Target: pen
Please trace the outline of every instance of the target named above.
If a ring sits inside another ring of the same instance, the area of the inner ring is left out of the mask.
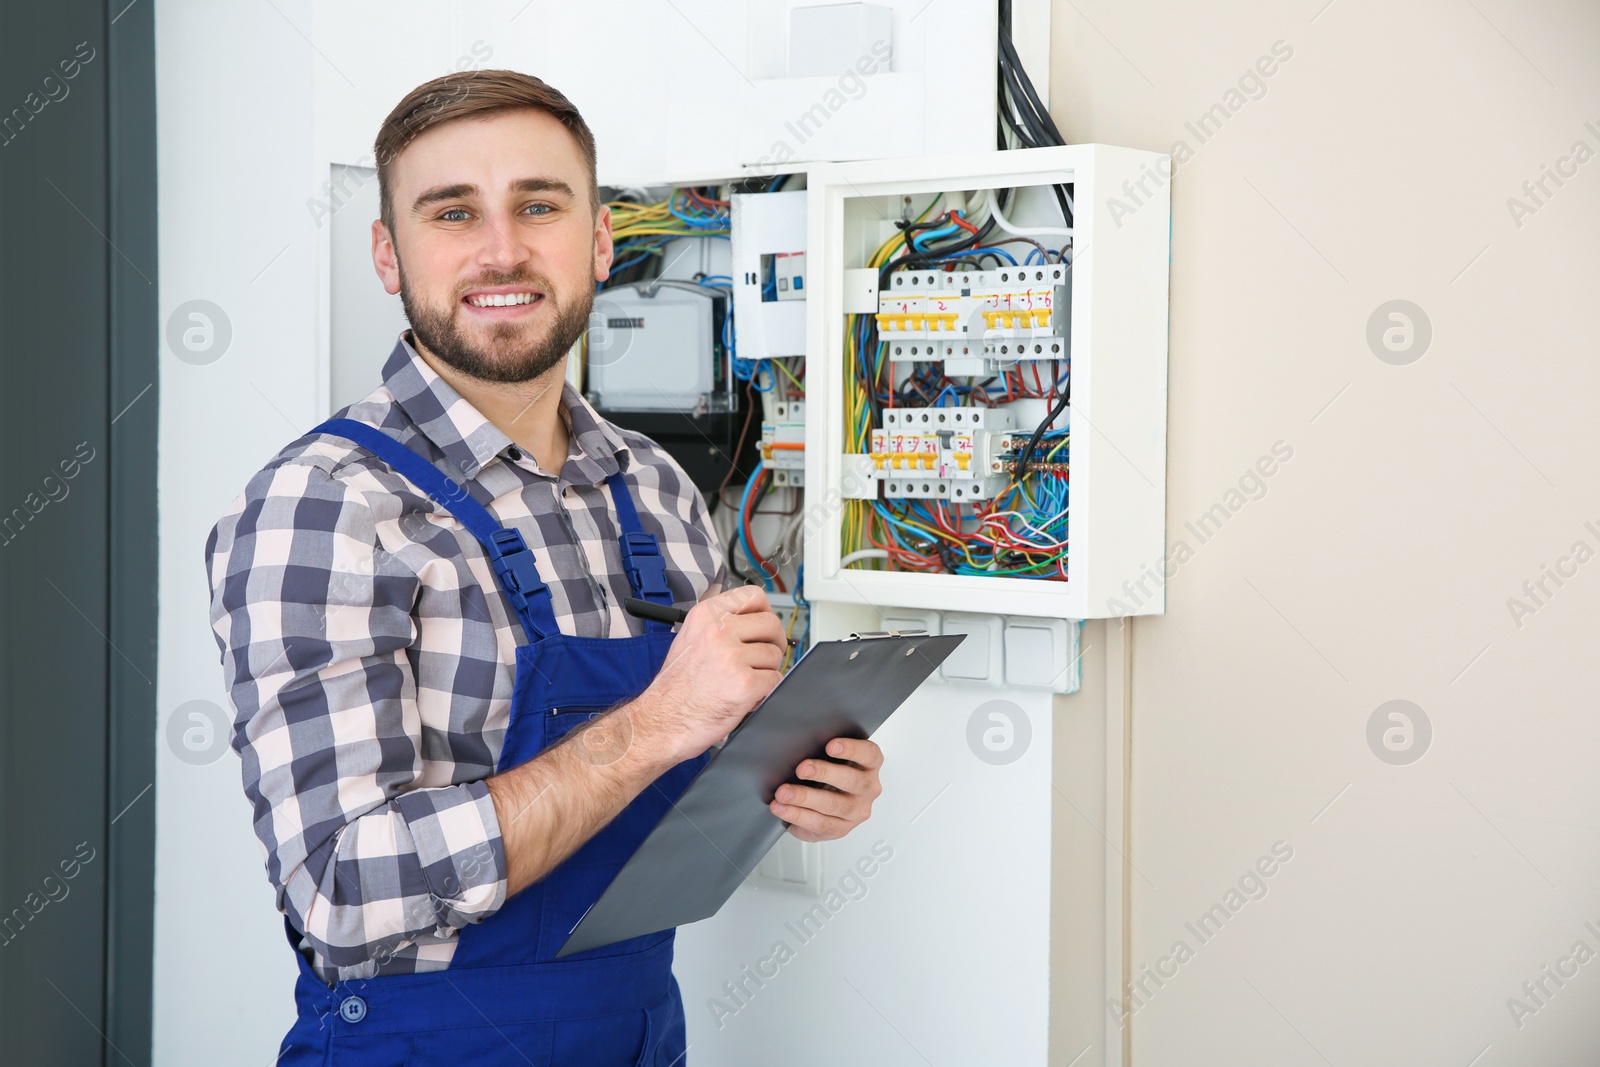
[[[636,617],[673,624],[684,622],[687,615],[686,611],[671,605],[663,605],[633,597],[625,597],[622,603],[626,612]],[[792,638],[787,640],[788,647],[797,647],[798,641]]]

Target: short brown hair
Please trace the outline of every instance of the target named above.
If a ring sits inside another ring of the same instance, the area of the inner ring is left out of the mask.
[[[393,236],[394,226],[390,171],[395,159],[411,141],[427,130],[449,122],[523,109],[544,111],[559,120],[576,141],[587,163],[591,209],[598,211],[597,154],[593,134],[575,106],[563,94],[536,77],[511,70],[461,71],[436,78],[415,88],[402,99],[383,122],[374,144],[382,221]]]

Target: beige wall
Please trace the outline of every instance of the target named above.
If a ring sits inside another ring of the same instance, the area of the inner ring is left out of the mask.
[[[1521,189],[1583,142],[1600,153],[1600,7],[1476,0],[1218,5],[1064,0],[1053,5],[1051,102],[1066,139],[1192,153],[1174,177],[1168,537],[1177,562],[1165,616],[1136,622],[1132,679],[1132,970],[1155,965],[1182,939],[1193,951],[1131,1017],[1133,1064],[1529,1064],[1593,1062],[1600,1044],[1600,957],[1534,1000],[1521,987],[1583,943],[1600,954],[1600,663],[1600,556],[1532,602],[1521,588],[1583,543],[1600,554],[1600,360],[1595,359],[1600,322],[1600,158],[1535,203]],[[1432,322],[1430,347],[1408,366],[1380,361],[1365,338],[1373,311],[1394,298],[1415,302]],[[1414,701],[1434,730],[1426,755],[1407,766],[1383,762],[1367,743],[1368,718],[1393,699]],[[1278,842],[1294,852],[1207,943],[1187,929]],[[1204,144],[1187,128],[1280,41],[1293,52]],[[1291,451],[1254,498],[1228,492],[1278,441]],[[1184,526],[1220,501],[1231,515],[1204,544]],[[1082,1033],[1084,1020],[1058,1003],[1057,1024]],[[1083,1045],[1052,1042],[1063,1064]],[[1513,1019],[1511,996],[1537,1011]],[[1537,609],[1513,619],[1512,596]],[[1513,219],[1511,196],[1535,210]]]

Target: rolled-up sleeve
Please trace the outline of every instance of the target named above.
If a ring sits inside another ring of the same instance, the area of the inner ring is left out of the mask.
[[[498,821],[484,781],[422,787],[422,732],[412,660],[419,578],[383,546],[372,508],[363,496],[317,460],[303,457],[269,466],[257,475],[211,534],[206,551],[212,622],[235,715],[232,743],[242,760],[243,783],[279,906],[330,966],[361,967],[425,934],[443,938],[494,913],[505,902],[505,858]]]

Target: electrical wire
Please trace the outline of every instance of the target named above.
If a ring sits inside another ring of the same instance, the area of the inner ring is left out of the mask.
[[[1012,0],[1000,0],[999,9],[997,51],[997,88],[998,110],[1003,121],[1023,147],[1061,146],[1065,142],[1021,62],[1012,39]],[[1075,213],[1071,185],[1063,183],[1051,186],[1067,226],[1073,225]],[[997,129],[998,148],[1006,148],[1003,131]]]

